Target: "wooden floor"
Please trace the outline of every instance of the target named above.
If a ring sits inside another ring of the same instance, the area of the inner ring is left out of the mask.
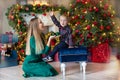
[[[115,56],[112,56],[111,59],[110,63],[96,63],[88,62],[86,72],[86,80],[120,80],[120,61],[117,60]],[[21,75],[23,74],[22,69],[21,70],[22,65],[10,67],[4,68],[0,68],[0,80],[63,80],[62,77],[62,75],[60,71],[60,63],[58,62],[51,62],[50,64],[55,67],[55,68],[59,73],[60,74],[54,77],[37,77],[25,78]],[[66,73],[66,80],[83,80],[82,74],[79,70],[79,64],[77,63],[66,63],[67,65],[66,70],[67,68]]]

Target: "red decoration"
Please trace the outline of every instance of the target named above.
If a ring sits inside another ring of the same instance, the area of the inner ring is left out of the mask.
[[[37,7],[40,7],[40,4],[37,4]]]
[[[81,19],[84,19],[86,17],[82,15],[81,14]]]
[[[33,13],[30,14],[33,16],[35,16],[35,14]]]
[[[46,16],[46,13],[43,13],[44,16]]]
[[[19,34],[22,35],[22,32],[20,30]]]
[[[107,15],[110,17],[111,17],[111,13],[109,11]]]
[[[76,22],[77,25],[81,24],[79,23],[81,22]]]
[[[91,58],[92,62],[109,62],[110,60],[110,51],[108,43],[102,43],[97,46],[92,48],[91,51]]]
[[[112,27],[108,26],[106,28],[107,30],[111,30],[109,29]]]
[[[21,22],[18,18],[18,24],[22,23]]]
[[[21,50],[22,53],[24,53],[24,50]]]
[[[91,36],[92,35],[88,34],[87,37],[90,38]]]
[[[75,30],[76,33],[80,32],[78,31],[80,30]]]
[[[97,22],[95,21],[92,23],[95,25],[97,25]]]
[[[56,40],[54,39],[51,40],[51,45],[54,46],[56,42]]]
[[[93,9],[91,8],[89,8],[89,10],[91,13]]]
[[[108,3],[107,3],[104,5],[104,9],[107,10],[109,6],[108,7]]]
[[[25,10],[28,11],[29,9],[30,8],[26,7]]]
[[[104,30],[104,26],[101,25],[100,28],[100,30]]]
[[[81,2],[79,1],[81,0],[76,0],[77,3]]]
[[[98,12],[99,10],[100,9],[96,8],[95,11]]]
[[[83,9],[82,12],[84,13],[88,10],[85,9]]]
[[[84,37],[82,36],[84,35],[80,34],[80,38]]]
[[[74,19],[78,19],[78,15],[77,14],[74,18]]]
[[[79,44],[82,45],[82,44],[84,40],[85,39],[82,39]]]
[[[87,25],[86,29],[87,27],[87,30],[90,30],[91,26],[90,28],[90,25]]]
[[[107,14],[103,14],[103,17],[107,17]]]
[[[12,16],[11,14],[10,19],[12,19],[13,21],[14,18],[13,14]]]

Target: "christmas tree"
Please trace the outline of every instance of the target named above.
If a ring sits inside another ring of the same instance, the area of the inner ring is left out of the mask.
[[[109,1],[107,0],[73,0],[73,1],[70,5],[71,7],[69,12],[68,13],[69,17],[70,15],[70,23],[69,23],[71,26],[73,30],[73,39],[75,39],[74,42],[75,40],[75,45],[83,45],[88,47],[93,46],[95,46],[101,43],[102,43],[106,42],[110,44],[111,43],[115,40],[115,29],[114,31],[115,27],[115,22],[111,19],[114,17],[115,11],[113,11],[113,10],[109,4]]]

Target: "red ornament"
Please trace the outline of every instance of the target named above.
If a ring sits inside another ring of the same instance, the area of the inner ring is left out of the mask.
[[[85,9],[83,9],[82,12],[84,13],[88,10]]]
[[[99,39],[102,40],[103,38],[101,35]]]
[[[30,8],[26,7],[25,10],[28,11],[29,9]]]
[[[89,34],[88,33],[87,38],[90,38],[92,36]]]
[[[20,30],[19,34],[22,35],[22,32]]]
[[[107,30],[111,30],[109,29],[112,27],[108,26],[106,28]]]
[[[104,41],[107,43],[109,43],[109,40],[107,39]]]
[[[11,14],[10,19],[13,20],[14,18],[13,14],[12,16]]]
[[[86,17],[82,15],[82,19],[84,19]]]
[[[107,2],[104,6],[104,9],[107,10],[109,6]]]
[[[78,3],[82,0],[76,0],[77,4]]]
[[[92,23],[95,25],[97,25],[97,22],[95,21]]]
[[[22,53],[24,53],[24,50],[21,50]]]
[[[80,30],[75,30],[76,33],[80,32],[78,31]]]
[[[18,44],[19,45],[22,43],[19,41]]]
[[[79,23],[81,22],[76,22],[77,25],[81,24]]]
[[[98,12],[100,10],[97,8],[96,7],[95,12]]]
[[[78,19],[78,15],[77,14],[74,18],[74,19]]]
[[[30,15],[35,16],[35,14],[33,13]]]
[[[19,6],[18,9],[19,10],[22,8]]]
[[[93,9],[91,8],[93,7],[89,8],[89,10],[91,13]]]
[[[102,24],[100,27],[100,30],[104,30],[104,26]]]
[[[80,34],[80,38],[84,37],[82,36],[84,35]]]
[[[44,16],[46,16],[46,13],[43,13]]]
[[[111,17],[111,13],[109,11],[107,15],[110,17]]]
[[[56,42],[56,40],[54,39],[51,40],[51,45],[54,46]]]
[[[75,37],[75,35],[72,35],[72,39],[76,38]]]
[[[22,23],[21,22],[18,18],[18,24]]]
[[[82,39],[79,44],[82,45],[82,44],[84,40],[85,39]]]
[[[74,8],[76,6],[73,5],[70,7]]]
[[[37,4],[38,7],[40,7],[40,4]]]
[[[107,17],[107,14],[104,13],[103,16],[106,17]]]
[[[91,26],[89,25],[86,26],[87,30],[90,30]]]

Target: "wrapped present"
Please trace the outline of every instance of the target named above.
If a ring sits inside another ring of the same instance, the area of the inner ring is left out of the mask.
[[[1,43],[4,43],[2,44],[7,43],[9,42],[9,38],[8,35],[4,34],[2,34],[1,39]]]
[[[18,35],[14,34],[12,37],[12,42],[14,43],[18,42]]]
[[[92,48],[91,51],[91,58],[92,62],[109,62],[110,60],[110,49],[108,43],[104,43],[97,45],[97,46]]]
[[[9,39],[9,43],[12,43],[12,36],[14,36],[10,34],[8,35]]]

